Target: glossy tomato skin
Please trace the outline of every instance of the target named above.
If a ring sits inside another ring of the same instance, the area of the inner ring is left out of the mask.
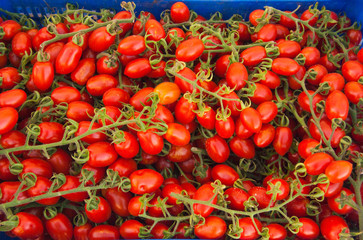
[[[128,192],[124,192],[116,187],[114,188],[110,188],[106,190],[105,191],[104,196],[109,203],[113,212],[122,217],[126,217],[130,215],[128,208],[129,201],[131,200],[132,196],[132,194]]]
[[[159,154],[162,150],[164,146],[164,142],[162,137],[154,132],[152,129],[151,129],[144,132],[145,131],[139,131],[137,132],[137,136],[139,139],[140,146],[142,150],[151,155],[155,155]]]
[[[344,92],[346,96],[351,103],[356,104],[359,102],[359,99],[363,98],[363,85],[357,82],[348,82],[344,87]]]
[[[153,19],[149,19],[146,23],[145,26],[146,34],[150,34],[151,35],[147,38],[154,41],[158,41],[166,37],[166,34],[164,29],[162,25],[157,20]]]
[[[51,92],[51,97],[55,105],[62,103],[62,102],[69,103],[81,100],[81,95],[78,89],[68,86],[64,86],[66,87],[59,87],[53,90],[52,94]]]
[[[213,180],[220,180],[222,184],[226,185],[227,186],[233,186],[234,182],[239,179],[239,176],[237,172],[231,167],[227,165],[223,164],[218,164],[212,168],[212,176]]]
[[[146,49],[146,47],[144,37],[143,37],[139,35],[132,35],[130,36],[125,38],[120,41],[117,51],[122,54],[127,55],[137,55],[145,51]]]
[[[254,224],[253,223],[254,220],[259,231],[263,230],[262,229],[262,225],[260,221],[256,219],[252,220],[250,217],[246,217],[244,218],[239,219],[239,227],[243,229],[243,231],[240,236],[239,239],[247,240],[251,240],[258,239],[260,236]]]
[[[124,73],[127,77],[132,78],[140,78],[145,76],[150,73],[152,69],[150,63],[148,59],[144,58],[140,58],[133,60],[127,64],[124,70]]]
[[[293,138],[293,134],[290,128],[288,127],[277,127],[275,133],[275,137],[273,141],[273,145],[275,150],[278,154],[282,156],[286,154],[289,150],[292,144]]]
[[[116,78],[110,75],[106,74],[99,74],[89,78],[86,84],[87,90],[92,96],[101,96],[108,90],[112,88],[115,88],[118,84],[118,82]]]
[[[247,192],[239,188],[231,187],[232,188],[228,188],[225,192],[225,195],[227,195],[226,200],[229,201],[230,201],[229,207],[230,207],[235,210],[244,211],[245,209],[244,202],[247,201],[250,196]]]
[[[76,137],[79,136],[83,135],[89,128],[91,126],[91,130],[93,130],[97,129],[101,127],[101,125],[96,122],[95,122],[91,125],[91,121],[81,121],[79,124],[78,129],[75,134]],[[94,133],[93,133],[83,137],[80,139],[83,141],[90,144],[96,142],[100,141],[104,141],[106,140],[106,136],[103,132],[99,131]]]
[[[234,137],[233,137],[229,143],[229,146],[234,154],[241,158],[252,159],[255,155],[255,147],[253,141],[249,139],[244,139],[240,137],[236,136]]]
[[[21,57],[26,54],[25,53],[29,54],[31,50],[32,46],[32,44],[31,37],[25,32],[19,32],[13,37],[12,42],[12,50],[17,56]]]
[[[95,223],[101,223],[106,221],[111,217],[111,213],[112,211],[109,203],[104,198],[100,197],[98,197],[99,199],[99,203],[97,208],[92,210],[88,210],[87,207],[87,203],[85,206],[85,212],[89,220]]]
[[[362,64],[358,61],[348,61],[344,63],[342,67],[342,73],[346,81],[350,82],[352,81],[356,82],[362,75],[363,77],[363,64]]]
[[[111,34],[107,32],[107,28],[105,27],[100,27],[92,32],[88,40],[88,44],[89,48],[95,52],[101,52],[106,50],[114,43],[116,36]]]
[[[2,107],[4,108],[0,108],[0,134],[3,134],[8,132],[12,129],[14,128],[17,123],[19,116],[19,115],[16,109],[12,107]]]
[[[57,240],[71,240],[73,236],[73,227],[71,222],[68,218],[68,217],[61,213],[59,213],[54,217],[46,221],[45,224],[47,231],[52,238],[52,239]]]
[[[329,164],[325,170],[325,173],[331,183],[335,183],[344,182],[351,174],[353,166],[350,162],[342,160],[338,160]]]
[[[256,146],[260,148],[264,148],[270,145],[274,139],[275,135],[275,129],[272,125],[268,124],[264,124],[259,132],[254,135],[253,140]]]
[[[339,202],[341,199],[341,195],[344,194],[347,196],[349,196],[353,194],[350,190],[346,188],[342,188],[342,190],[334,196],[328,198],[328,204],[331,210],[332,210],[338,214],[342,215],[347,214],[353,211],[353,208],[349,205],[345,203],[341,209],[341,207]],[[356,202],[356,200],[355,196],[351,199],[355,202]]]
[[[9,89],[13,88],[16,84],[20,82],[22,78],[19,74],[17,69],[13,67],[5,67],[0,69],[0,77],[2,77],[2,81],[1,88],[4,89]]]
[[[336,90],[329,94],[329,95],[326,100],[326,106],[325,104],[327,117],[331,120],[334,118],[340,118],[345,121],[347,117],[349,112],[349,103],[348,99],[344,93],[338,90]]]
[[[252,107],[248,107],[248,108],[243,109],[240,114],[240,119],[242,124],[250,131],[254,133],[255,133],[259,132],[262,126],[262,121],[260,113],[253,108]]]
[[[328,154],[323,152],[320,153],[315,153],[310,156],[305,160],[304,164],[307,170],[307,173],[311,175],[318,175],[324,172],[327,166],[335,160]]]
[[[132,15],[129,11],[120,11],[112,18],[115,19],[131,19]],[[133,24],[129,22],[130,23],[120,23],[119,25],[122,30],[122,34],[121,32],[120,37],[124,36],[129,30],[131,30]]]
[[[151,106],[150,94],[154,91],[154,88],[150,87],[147,87],[142,89],[136,93],[130,98],[129,103],[138,111],[142,111],[143,107],[143,105],[150,106]]]
[[[142,169],[134,172],[130,175],[131,187],[131,192],[137,194],[151,193],[158,189],[162,184],[164,179],[162,175],[154,170],[150,169]]]
[[[226,72],[226,77],[227,83],[229,87],[233,88],[238,91],[239,90],[245,86],[248,79],[248,73],[246,68],[243,64],[239,62],[236,62],[231,64]]]
[[[89,240],[110,240],[119,239],[120,235],[118,228],[114,226],[108,225],[99,225],[91,229],[88,235]]]
[[[75,226],[74,229],[73,235],[75,240],[86,240],[88,239],[88,235],[91,229],[92,229],[92,225],[90,223],[86,223],[86,224],[79,226]]]
[[[182,125],[177,123],[169,123],[168,126],[168,128],[164,136],[164,138],[172,144],[178,146],[183,146],[189,143],[190,139],[190,134],[188,130]]]
[[[206,201],[210,201],[211,199],[211,203],[216,204],[217,202],[217,197],[214,197],[213,199],[214,194],[213,192],[214,188],[212,187],[210,183],[206,183],[208,184],[203,184],[200,188],[199,187],[195,193],[194,198],[194,199],[199,200]],[[195,213],[195,214],[199,214],[204,217],[206,217],[210,215],[213,212],[214,208],[212,207],[197,203],[193,205],[193,209]]]
[[[224,220],[219,217],[215,216],[209,216],[205,218],[205,222],[204,225],[200,224],[196,224],[194,232],[197,237],[201,239],[217,239],[223,237],[225,234],[227,229],[227,225]]]
[[[33,173],[37,175],[38,176],[42,176],[49,179],[52,175],[52,166],[46,161],[42,159],[33,158],[29,158],[22,161],[23,166],[23,170],[20,174],[20,176],[21,178],[23,174],[28,173]]]
[[[188,7],[182,2],[176,2],[171,6],[170,13],[172,21],[176,23],[180,23],[188,21],[190,16],[190,12]]]
[[[255,46],[242,51],[242,52],[240,55],[240,56],[243,60],[243,64],[246,66],[255,66],[260,63],[261,63],[263,59],[267,57],[266,51],[264,47],[260,46]]]
[[[179,61],[188,62],[194,61],[195,60],[202,55],[202,54],[204,50],[204,43],[198,38],[192,38],[182,42],[177,48],[175,53],[176,57]]]
[[[36,184],[27,190],[27,194],[31,197],[35,197],[41,195],[42,195],[48,192],[52,184],[52,182],[48,179],[44,177],[40,176],[37,176]],[[59,201],[60,197],[53,197],[51,198],[46,198],[36,201],[37,202],[44,205],[53,205],[57,203]]]
[[[39,123],[40,132],[37,138],[38,141],[44,144],[52,143],[61,141],[63,137],[64,131],[63,125],[59,123],[55,122],[44,122],[40,124]]]
[[[286,230],[282,225],[274,223],[272,223],[267,226],[267,227],[269,230],[269,239],[272,240],[281,240],[286,239],[287,235],[287,231]]]
[[[106,142],[99,142],[91,144],[87,148],[87,149],[89,153],[89,157],[88,164],[93,167],[105,167],[110,165],[114,162],[115,162],[118,156],[118,155],[114,148],[110,143]]]
[[[279,57],[283,57],[292,58],[296,57],[300,52],[301,51],[301,47],[300,44],[294,41],[286,40],[287,41],[283,41],[277,45],[279,49],[280,54]]]
[[[308,138],[301,141],[298,146],[298,152],[300,156],[304,159],[305,159],[312,155],[312,154],[311,150],[313,149],[320,144],[320,142],[316,140],[311,138]],[[318,147],[321,148],[322,148],[322,146]]]
[[[207,153],[212,160],[218,163],[221,163],[226,162],[230,154],[230,150],[225,140],[218,135],[216,135],[212,137],[207,139],[205,143]]]
[[[43,234],[44,229],[42,221],[36,216],[29,213],[24,212],[20,212],[15,215],[18,217],[19,221],[19,225],[10,231],[13,235],[22,239],[35,239],[39,237]]]
[[[164,82],[159,84],[154,88],[154,92],[158,94],[159,98],[159,104],[163,105],[172,104],[177,101],[180,95],[180,90],[177,84],[170,82]]]
[[[76,68],[72,71],[71,76],[72,81],[82,86],[86,84],[89,78],[91,78],[94,74],[96,70],[95,60],[91,58],[86,58],[80,60]]]
[[[337,240],[339,239],[339,235],[343,230],[344,228],[349,234],[349,229],[348,225],[344,219],[342,217],[338,216],[329,216],[322,221],[320,226],[322,235],[325,239],[330,240]]]
[[[235,123],[232,117],[227,117],[229,118],[219,120],[217,119],[215,123],[215,127],[218,135],[223,138],[228,139],[234,134],[235,130]]]
[[[297,234],[298,237],[305,239],[315,239],[319,236],[319,232],[320,233],[318,224],[312,220],[308,218],[300,218],[299,221],[303,225],[299,228],[299,232]]]
[[[120,232],[121,237],[125,239],[137,239],[139,238],[140,228],[144,226],[143,224],[136,220],[130,219],[132,220],[127,220],[121,225],[119,230]]]
[[[277,58],[273,60],[272,65],[272,71],[280,75],[287,76],[291,76],[297,73],[299,69],[299,65],[298,64],[295,60],[288,58]]]
[[[119,158],[121,159],[117,159],[114,163],[109,166],[109,169],[116,171],[119,175],[121,177],[129,177],[131,173],[137,170],[137,164],[135,160],[131,159],[127,159]]]
[[[60,191],[65,191],[76,188],[81,184],[80,179],[74,176],[68,175],[64,176],[66,177],[65,183],[57,190]],[[73,202],[81,202],[85,200],[88,196],[88,193],[86,192],[80,192],[76,193],[72,193],[61,196]]]
[[[61,74],[68,74],[75,70],[77,66],[82,55],[82,48],[74,43],[72,42],[68,42],[70,43],[65,44],[61,51],[59,53],[56,59],[55,63],[55,67],[56,73]]]
[[[107,74],[115,76],[118,72],[119,68],[119,64],[117,60],[113,60],[109,57],[108,56],[104,56],[98,59],[96,64],[97,72],[100,74]]]

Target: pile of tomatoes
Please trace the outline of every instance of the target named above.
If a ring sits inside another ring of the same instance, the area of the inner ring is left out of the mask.
[[[239,14],[224,20],[219,12],[207,19],[191,10],[183,2],[177,2],[161,14],[161,21],[145,10],[135,17],[134,3],[121,3],[124,10],[114,13],[103,8],[99,13],[67,5],[65,13],[50,15],[39,29],[31,18],[10,13],[11,20],[1,19],[0,30],[0,230],[19,239],[92,240],[152,238],[253,239],[363,239],[362,171],[363,154],[363,50],[359,50],[363,34],[348,17],[315,5],[299,11],[282,11],[272,7],[254,10],[245,22]]]

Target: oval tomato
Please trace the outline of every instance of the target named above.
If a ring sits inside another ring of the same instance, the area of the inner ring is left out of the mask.
[[[164,179],[162,175],[154,170],[150,169],[142,169],[140,170],[134,171],[130,176],[131,185],[131,189],[130,191],[135,194],[140,194],[151,193],[159,189],[162,184]]]

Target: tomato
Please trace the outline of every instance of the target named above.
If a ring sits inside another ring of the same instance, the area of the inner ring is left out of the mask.
[[[14,128],[17,123],[18,119],[18,113],[15,108],[11,107],[4,107],[0,108],[0,134],[3,134],[8,132],[12,129]]]
[[[27,191],[27,193],[30,197],[34,197],[45,194],[48,192],[52,184],[52,181],[42,176],[40,176],[38,175],[34,186],[30,187]],[[59,201],[60,197],[53,197],[51,198],[46,198],[36,201],[37,202],[44,205],[53,205],[57,203]]]
[[[190,12],[188,7],[182,2],[176,2],[171,6],[170,13],[171,18],[174,23],[180,23],[188,21],[190,16]]]
[[[0,76],[2,79],[1,88],[4,89],[10,89],[17,85],[21,80],[22,78],[19,74],[17,69],[12,67],[5,67],[0,69]]]
[[[18,180],[18,179],[17,175],[13,175],[10,171],[9,166],[10,168],[10,163],[8,159],[6,158],[1,158],[0,161],[0,180],[7,181],[14,181]]]
[[[281,82],[280,78],[274,72],[267,70],[266,71],[264,78],[260,79],[259,83],[260,83],[265,86],[271,89],[275,89],[280,86]]]
[[[112,35],[107,31],[107,27],[101,27],[93,31],[89,37],[88,41],[88,45],[91,50],[95,52],[101,52],[106,50],[113,44],[114,44],[116,37],[116,35]],[[113,18],[116,18],[116,14],[115,17]]]
[[[227,186],[233,186],[234,182],[239,179],[239,176],[237,172],[231,167],[227,165],[223,164],[218,164],[212,168],[212,176],[213,180],[217,180],[217,179],[221,181],[221,183]]]
[[[260,9],[257,9],[253,11],[249,14],[249,20],[253,26],[257,26],[259,22],[258,19],[262,18],[263,14],[264,14],[264,10]]]
[[[300,44],[294,41],[287,40],[278,44],[277,46],[279,49],[280,54],[279,57],[288,58],[294,58],[301,52],[301,48]],[[281,16],[281,18],[283,17],[285,16]],[[295,27],[295,23],[293,23],[294,25]]]
[[[260,113],[262,123],[268,123],[272,121],[276,116],[278,112],[278,110],[277,105],[273,102],[271,101],[267,101],[262,103],[257,107],[256,111]]]
[[[275,24],[266,24],[258,31],[257,35],[257,39],[261,40],[264,42],[275,41],[275,40],[277,37],[277,28]]]
[[[53,82],[54,76],[54,70],[53,66],[51,62],[36,62],[33,67],[32,74],[33,80],[35,85],[39,90],[44,91],[48,90],[51,86]]]
[[[323,100],[324,100],[324,98],[321,94],[317,93],[313,98],[312,103],[312,107],[311,105],[310,107],[310,102],[308,97],[306,93],[305,92],[301,92],[298,97],[298,103],[302,108],[304,110],[308,112],[312,112],[311,111],[311,106],[314,111],[316,113],[317,113],[316,108],[316,104]],[[314,91],[310,90],[308,90],[309,95],[310,95],[314,94]]]
[[[216,114],[216,113],[213,109],[208,106],[206,106],[206,111],[204,111],[202,115],[198,114],[196,115],[197,117],[197,119],[200,125],[205,128],[211,130],[215,128]]]
[[[271,191],[273,188],[272,186],[277,187],[277,185],[281,185],[278,187],[278,191],[276,195],[276,200],[282,200],[289,196],[290,190],[290,186],[285,180],[281,179],[273,179],[268,182],[267,191]],[[266,194],[268,195],[272,197],[273,197],[273,194]]]
[[[80,226],[76,226],[75,225],[73,235],[74,233],[74,239],[77,240],[88,240],[88,235],[92,228],[92,225],[90,223],[86,223],[86,224]]]
[[[118,228],[114,226],[110,225],[98,225],[91,229],[88,235],[89,240],[111,240],[118,239],[120,238],[120,234]]]
[[[5,149],[13,148],[17,147],[24,146],[26,142],[26,135],[19,131],[15,130],[11,131],[10,131],[2,135],[0,141],[0,145]],[[23,152],[21,151],[17,151],[13,153],[16,154],[20,154]]]
[[[117,51],[122,54],[127,55],[136,55],[140,54],[146,50],[146,47],[144,37],[139,35],[132,35],[130,36],[125,38],[120,41]]]
[[[136,220],[130,219],[132,220],[126,220],[120,227],[120,234],[122,238],[127,239],[137,239],[139,238],[140,228],[144,226],[143,224]]]
[[[314,65],[318,63],[320,59],[320,52],[317,48],[313,47],[305,47],[305,48],[301,50],[301,54],[305,57],[305,62],[304,66],[308,66],[307,67]]]
[[[327,117],[331,120],[334,118],[341,118],[342,120],[346,120],[349,110],[349,104],[348,99],[345,94],[338,90],[336,90],[329,94],[329,95],[326,100],[326,105],[325,103]]]
[[[89,93],[94,96],[101,96],[109,89],[117,87],[118,83],[117,79],[114,77],[110,75],[106,74],[99,74],[88,79],[86,86]]]
[[[126,217],[130,215],[129,211],[128,210],[128,205],[132,197],[132,194],[128,192],[124,192],[116,187],[115,188],[111,188],[104,190],[104,196],[109,203],[113,212],[122,217]]]
[[[300,156],[304,159],[305,159],[312,155],[312,154],[311,150],[318,146],[320,143],[320,142],[316,140],[311,138],[308,138],[301,141],[298,146],[298,152]],[[319,148],[322,148],[322,146],[319,146]]]
[[[259,132],[262,126],[262,121],[260,113],[253,108],[252,107],[248,107],[248,108],[243,109],[240,114],[240,119],[242,124],[250,131],[254,133],[255,133]]]
[[[39,237],[43,234],[44,229],[42,221],[36,216],[29,213],[24,212],[20,212],[16,214],[17,217],[19,222],[18,226],[17,226],[10,231],[13,235],[22,239],[35,239]]]
[[[218,163],[222,163],[226,161],[228,158],[230,154],[230,151],[228,145],[224,139],[217,135],[207,139],[205,142],[206,150],[210,158],[214,161]]]
[[[250,100],[255,104],[260,104],[267,101],[271,101],[273,97],[271,90],[266,86],[260,83],[255,83],[255,90],[253,96],[250,97]]]
[[[231,56],[227,54],[222,56],[217,59],[216,64],[214,71],[214,74],[221,78],[225,77],[225,75],[227,71],[228,67],[230,63],[229,57]],[[241,38],[241,35],[240,36]]]
[[[147,40],[158,41],[165,37],[166,36],[165,31],[163,27],[157,20],[153,19],[149,19],[145,24],[145,26],[146,34],[149,35]]]
[[[109,203],[105,199],[101,197],[96,197],[100,200],[99,201],[97,208],[93,209],[92,210],[88,209],[88,205],[86,202],[85,207],[85,213],[89,220],[95,223],[101,223],[106,221],[111,217],[111,213],[112,211]]]
[[[231,137],[234,134],[235,130],[235,124],[232,117],[227,117],[229,118],[219,120],[217,119],[215,123],[215,127],[218,135],[223,138],[227,139]]]
[[[91,122],[89,121],[81,121],[78,126],[78,129],[75,134],[75,137],[77,137],[85,134],[88,129],[94,130],[99,128],[102,126],[96,122],[93,122],[91,126]],[[96,142],[100,141],[104,141],[106,140],[106,136],[103,132],[99,131],[88,135],[81,138],[81,140],[85,142],[90,144]]]
[[[190,62],[195,60],[202,55],[202,54],[204,50],[204,45],[203,41],[198,38],[192,38],[181,42],[181,43],[177,48],[175,52],[176,57],[179,61]]]
[[[173,123],[175,121],[174,118],[173,113],[166,107],[162,105],[158,104],[156,109],[155,112],[155,116],[153,117],[153,121],[158,122],[165,122],[166,124]]]
[[[319,85],[319,84],[322,80],[328,73],[327,69],[322,65],[318,64],[311,66],[308,71],[310,71],[314,70],[316,72],[316,76],[315,79],[313,79],[307,78],[307,81],[311,84],[315,85]]]
[[[89,26],[86,25],[81,23],[76,23],[78,24],[73,24],[70,28],[70,32],[75,32],[83,30],[89,29]],[[88,40],[91,33],[89,32],[82,36],[83,38],[83,42],[80,46],[84,52],[88,47]],[[73,36],[68,38],[68,42],[71,42],[73,40]]]
[[[47,144],[61,141],[63,137],[64,131],[63,125],[59,123],[55,122],[41,122],[43,123],[39,124],[40,132],[37,138],[38,141],[44,144]]]
[[[82,55],[82,48],[74,43],[72,42],[67,42],[69,43],[65,44],[61,51],[59,53],[55,61],[55,67],[56,73],[61,74],[68,74],[75,70],[77,66]]]
[[[124,90],[119,88],[109,88],[103,95],[103,102],[105,106],[114,106],[121,109],[125,103],[128,103],[130,99],[130,95]]]
[[[146,131],[138,131],[137,133],[137,137],[138,135],[140,145],[142,149],[142,150],[151,155],[155,155],[159,154],[162,150],[164,145],[163,138],[159,135],[152,131],[154,130],[150,129]]]
[[[208,184],[204,184],[200,187],[196,191],[193,199],[203,201],[209,201],[213,204],[217,204],[217,197],[216,195],[213,199],[214,193],[213,191],[214,189],[209,182]],[[212,207],[197,203],[193,205],[193,209],[195,214],[199,214],[203,217],[207,217],[208,216],[213,212],[214,208]]]
[[[346,188],[341,188],[343,189],[334,196],[328,198],[328,204],[331,210],[332,210],[337,213],[342,215],[347,214],[352,211],[353,211],[353,209],[350,205],[344,204],[342,208],[341,209],[341,204],[340,202],[343,191],[346,196],[349,196],[353,194],[350,190]],[[356,202],[356,200],[355,196],[351,199],[355,202]]]
[[[328,217],[327,217],[323,220],[322,221],[320,225],[322,235],[325,239],[330,240],[337,240],[340,238],[339,235],[345,229],[345,233],[349,233],[349,229],[348,225],[344,219],[342,217],[338,216],[330,216]]]
[[[89,157],[88,164],[93,167],[105,167],[110,165],[114,162],[116,161],[118,155],[117,154],[114,148],[110,143],[106,142],[97,142],[88,146],[87,149],[89,153]]]
[[[119,68],[119,64],[117,60],[112,60],[110,57],[106,56],[102,56],[102,57],[98,59],[96,65],[98,75],[99,74],[107,74],[115,76],[118,72]]]
[[[132,173],[129,178],[130,178],[131,184],[131,189],[130,191],[135,194],[138,194],[151,193],[157,190],[162,184],[164,179],[162,175],[154,170],[150,169],[140,169],[142,170],[137,170]]]
[[[264,124],[259,132],[254,135],[253,140],[256,146],[260,148],[264,148],[270,145],[274,139],[275,135],[275,129],[272,125],[268,124]]]
[[[127,64],[124,70],[124,74],[128,77],[133,78],[140,78],[145,76],[150,73],[152,69],[150,63],[148,59],[143,58],[140,58],[133,60]]]
[[[129,175],[133,172],[137,170],[137,163],[132,159],[127,159],[119,158],[121,159],[117,159],[114,163],[109,166],[109,169],[118,172],[119,176],[122,177],[129,177]]]
[[[279,22],[281,24],[291,30],[295,29],[296,27],[296,23],[293,18],[294,18],[298,19],[298,15],[296,13],[292,13],[290,12],[292,11],[284,11],[285,13],[291,13],[291,17],[292,15],[292,18],[284,16],[285,15],[281,15]]]
[[[99,183],[104,177],[106,173],[106,172],[105,168],[95,167],[93,167],[86,163],[86,164],[82,165],[84,166],[81,168],[94,173],[93,178],[95,184]],[[87,185],[91,185],[93,184],[91,180],[90,181],[85,184]],[[79,177],[82,175],[80,174],[77,176]]]
[[[132,198],[131,198],[128,204],[128,208],[127,206],[128,211],[132,216],[136,216],[136,217],[142,214],[146,211],[148,210],[148,206],[142,206],[142,204],[141,199],[140,201],[141,196],[136,196]]]
[[[284,58],[280,57],[273,60],[272,65],[272,71],[280,75],[287,76],[291,76],[295,74],[299,71],[300,66],[299,65],[295,60],[288,58]]]
[[[74,176],[66,175],[65,178],[66,179],[64,184],[56,191],[60,191],[59,192],[70,190],[79,187],[79,185],[81,185],[80,179]],[[61,196],[68,200],[74,202],[81,202],[88,198],[88,193],[86,192],[80,192],[76,193],[72,193]]]
[[[20,57],[21,57],[26,54],[24,53],[30,54],[30,53],[32,46],[32,41],[30,35],[25,32],[19,32],[13,37],[12,41],[12,45],[11,47],[14,54]]]
[[[324,118],[320,121],[320,125],[323,131],[324,135],[326,139],[329,139],[332,134],[331,120]],[[331,140],[331,146],[334,148],[338,147],[339,145],[340,140],[345,136],[345,133],[340,127],[336,128]],[[321,136],[319,131],[313,122],[310,122],[309,127],[309,131],[313,137],[315,139],[319,141],[320,141],[322,137]]]
[[[133,25],[132,34],[136,35],[140,34],[143,30],[144,28],[143,24],[140,20],[136,20],[134,24]],[[138,19],[142,19],[140,18],[144,17],[148,19],[155,19],[155,17],[152,13],[145,11],[143,11],[139,14]]]
[[[177,101],[180,95],[180,90],[177,84],[170,82],[164,82],[159,84],[154,88],[154,92],[159,96],[159,104],[164,105],[171,104]]]
[[[232,188],[228,188],[225,192],[226,200],[230,202],[228,206],[235,210],[244,211],[245,209],[244,202],[247,201],[250,195],[246,192],[243,190],[239,188],[231,187]]]
[[[19,188],[21,184],[20,181],[8,181],[0,183],[0,188],[2,195],[0,199],[0,203],[6,203],[11,201],[14,200],[15,194]],[[23,200],[28,198],[29,197],[27,193],[27,191],[23,191],[19,193],[17,200]],[[23,186],[21,190],[24,190],[25,186]]]
[[[310,156],[305,160],[304,164],[306,168],[308,174],[313,175],[318,175],[324,172],[328,165],[334,161],[334,160],[329,154],[322,152],[318,153],[315,153]]]
[[[359,99],[363,98],[363,85],[357,82],[348,82],[344,87],[344,92],[346,96],[351,103],[356,104],[359,102]]]
[[[255,155],[255,147],[253,143],[254,142],[249,139],[243,139],[237,136],[236,136],[232,138],[232,139],[229,143],[229,145],[233,153],[237,155],[237,156],[241,158],[252,159]]]
[[[81,97],[80,91],[73,87],[67,86],[65,87],[59,87],[53,90],[52,94],[51,92],[51,97],[55,105],[56,104],[57,105],[63,102],[68,103],[68,104],[74,102],[74,101],[78,101],[82,98]]]
[[[351,81],[356,82],[360,79],[359,78],[363,76],[363,64],[362,64],[358,61],[348,61],[344,63],[341,70],[344,77],[346,81],[351,82]]]
[[[49,58],[49,62],[51,62],[54,66],[57,56],[58,56],[60,52],[63,48],[65,44],[62,42],[55,42],[50,44],[45,47],[44,52],[48,54]]]
[[[162,194],[163,198],[168,198],[167,201],[168,204],[172,205],[176,205],[177,203],[177,198],[171,195],[174,194],[182,195],[182,191],[184,190],[182,186],[178,184],[174,183],[171,183],[171,184],[164,185],[166,186],[162,189]]]
[[[182,125],[177,123],[169,123],[168,126],[167,132],[165,133],[164,138],[172,144],[178,146],[183,146],[189,143],[190,139],[190,134],[188,130]]]
[[[224,220],[216,216],[209,216],[205,218],[205,223],[203,224],[198,224],[195,226],[194,233],[199,239],[217,239],[223,237],[225,234],[227,229],[227,225]]]
[[[259,238],[260,236],[258,232],[262,230],[262,225],[260,221],[256,219],[253,219],[253,221],[250,217],[247,217],[239,219],[239,226],[243,231],[239,237],[239,239],[248,240],[253,240]],[[257,230],[256,228],[257,226]]]
[[[336,183],[329,183],[329,185],[327,184],[318,184],[318,187],[325,193],[324,196],[327,197],[332,197],[336,195],[342,190],[343,186],[343,182],[340,182]]]
[[[319,232],[320,233],[318,224],[312,220],[308,218],[301,218],[300,217],[299,222],[303,225],[299,227],[299,231],[296,235],[300,238],[305,239],[315,239],[319,236]]]
[[[226,72],[226,77],[227,83],[229,87],[233,88],[238,91],[239,90],[245,86],[248,79],[248,73],[246,68],[243,64],[239,62],[236,62],[231,64]]]
[[[45,226],[50,236],[55,240],[71,240],[73,236],[73,227],[71,221],[64,214],[60,213],[59,212],[56,216],[50,219],[45,222]]]
[[[58,173],[69,174],[69,171],[71,167],[72,158],[70,156],[66,151],[60,148],[59,147],[56,151],[48,160],[52,167],[54,172]]]
[[[180,78],[176,75],[175,78],[174,83],[178,85],[182,93],[189,92],[193,92],[194,88],[194,86],[187,81],[184,80]],[[196,81],[196,75],[190,68],[186,67],[181,70],[177,72],[177,74],[191,81]]]
[[[260,46],[253,46],[241,52],[240,57],[241,58],[243,59],[243,65],[248,66],[255,66],[262,62],[263,59],[267,57],[266,51],[264,47]]]
[[[132,158],[136,156],[139,151],[139,145],[135,136],[128,132],[124,132],[126,131],[123,132],[125,141],[119,143],[115,143],[114,146],[114,147],[116,151],[121,157],[126,158]]]
[[[128,11],[120,11],[112,18],[115,19],[126,19],[131,20],[132,16],[132,14]],[[124,36],[130,30],[131,30],[133,24],[130,22],[128,23],[120,23],[119,25],[122,32],[120,35],[120,37]]]
[[[72,71],[71,75],[71,79],[76,83],[82,86],[86,84],[89,78],[91,78],[94,74],[96,70],[95,60],[91,58],[86,58],[80,60],[76,68]]]

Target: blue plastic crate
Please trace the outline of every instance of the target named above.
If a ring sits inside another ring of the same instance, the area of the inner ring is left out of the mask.
[[[363,4],[363,0],[323,0],[319,1],[303,0],[296,1],[286,0],[259,0],[255,1],[249,0],[180,0],[186,3],[189,8],[194,10],[199,14],[207,18],[212,14],[218,11],[222,13],[225,19],[235,14],[240,14],[246,19],[251,11],[258,8],[263,9],[264,6],[271,6],[285,10],[292,10],[296,9],[298,5],[302,5],[298,12],[308,8],[309,6],[318,2],[320,7],[324,5],[330,10],[336,11],[338,13],[345,12],[352,21],[357,21],[363,24],[363,13],[361,10],[361,4]],[[115,0],[100,0],[96,1],[82,0],[75,1],[57,0],[46,1],[42,0],[0,0],[0,7],[8,11],[27,14],[32,17],[37,18],[61,11],[65,10],[66,3],[77,3],[80,8],[84,8],[90,10],[98,10],[101,8],[109,8],[117,10],[121,10],[120,5],[121,1]],[[166,9],[170,8],[175,1],[163,0],[134,0],[137,13],[143,10],[148,11],[159,17],[161,12]],[[0,232],[0,240],[8,240],[13,239]]]

